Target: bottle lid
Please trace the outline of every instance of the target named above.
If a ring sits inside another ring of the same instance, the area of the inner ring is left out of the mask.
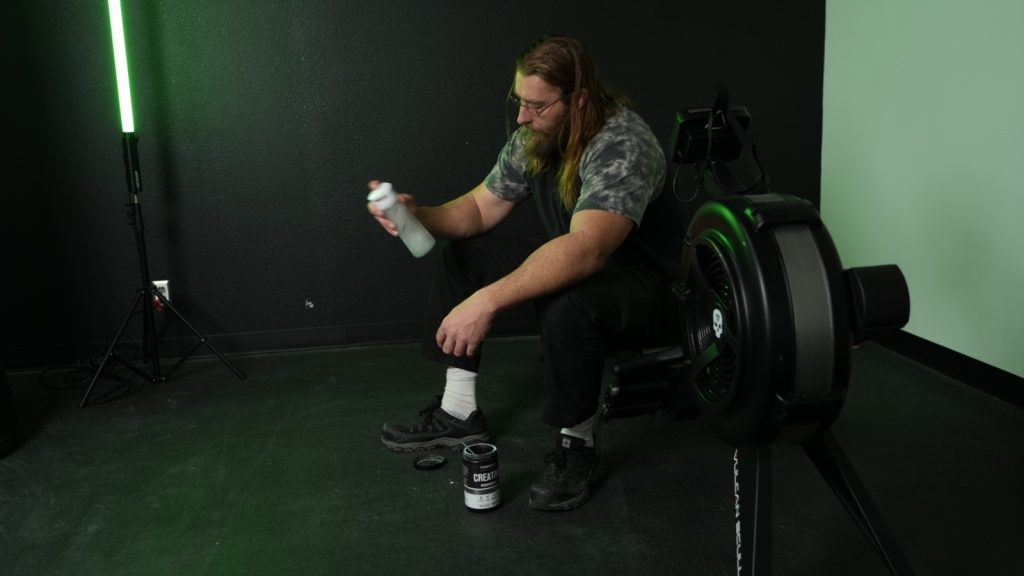
[[[417,470],[426,471],[433,470],[442,467],[446,462],[446,457],[438,454],[429,454],[427,455],[417,457],[414,461],[414,466]]]
[[[387,182],[382,182],[379,186],[369,193],[367,197],[368,201],[373,203],[378,208],[382,210],[386,210],[392,206],[397,202],[397,197],[391,184]]]

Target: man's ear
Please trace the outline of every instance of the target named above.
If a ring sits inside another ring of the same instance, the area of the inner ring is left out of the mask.
[[[586,88],[580,90],[580,94],[576,99],[576,104],[577,108],[581,109],[587,104],[589,94]]]

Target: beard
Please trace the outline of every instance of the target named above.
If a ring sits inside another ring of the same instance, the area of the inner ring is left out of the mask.
[[[565,151],[565,143],[568,138],[568,115],[561,115],[555,125],[548,131],[543,132],[534,130],[524,125],[525,133],[524,152],[527,158],[527,165],[534,169],[533,172],[540,172],[560,163]]]

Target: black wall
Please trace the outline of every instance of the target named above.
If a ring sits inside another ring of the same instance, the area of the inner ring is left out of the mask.
[[[123,0],[144,188],[142,199],[153,279],[170,279],[172,300],[190,320],[229,352],[409,339],[415,337],[433,259],[414,260],[365,213],[365,183],[372,178],[388,179],[426,204],[441,202],[478,184],[490,169],[505,137],[504,98],[511,83],[514,57],[537,36],[552,32],[576,35],[588,44],[606,81],[630,96],[666,147],[676,109],[710,105],[716,84],[724,84],[753,115],[752,134],[777,191],[819,200],[824,2],[520,1],[274,1]],[[4,2],[4,59],[11,82],[6,84],[4,176],[2,232],[4,260],[1,354],[12,368],[58,365],[100,350],[112,338],[139,285],[139,266],[124,206],[127,200],[109,25],[104,1]],[[537,233],[539,228],[525,205],[506,226],[512,232]],[[162,328],[169,342],[185,333],[174,325]]]

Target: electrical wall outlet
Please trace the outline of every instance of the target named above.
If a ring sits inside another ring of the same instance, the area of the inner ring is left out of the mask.
[[[154,280],[153,283],[157,290],[167,301],[170,301],[169,286],[169,280]],[[154,297],[154,301],[158,301],[158,299]]]

